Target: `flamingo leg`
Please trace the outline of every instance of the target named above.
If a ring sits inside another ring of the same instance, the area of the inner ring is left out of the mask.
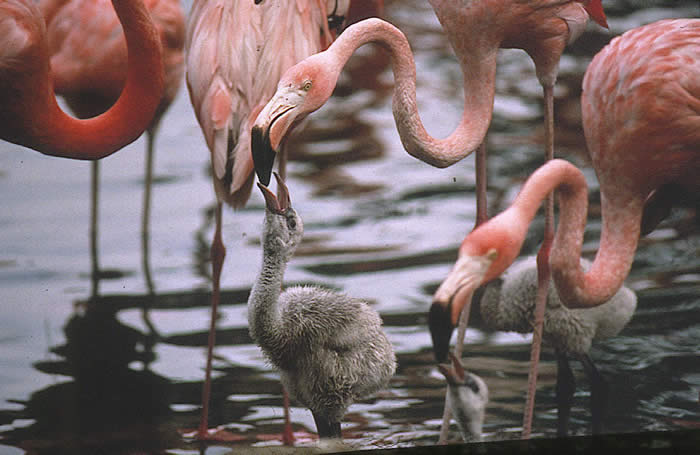
[[[591,400],[592,434],[601,434],[603,430],[603,423],[607,410],[609,390],[607,382],[591,360],[590,356],[586,354],[581,354],[579,358],[590,381],[591,385]]]
[[[290,406],[289,394],[284,386],[282,386],[283,396],[284,420],[285,420],[283,434],[283,444],[289,446],[293,446],[295,441],[291,425],[290,414],[289,408]]]
[[[312,414],[317,427],[318,436],[322,439],[341,438],[341,427],[340,422],[333,421],[312,411]]]
[[[202,410],[198,435],[198,439],[206,439],[208,435],[208,418],[211,387],[211,373],[213,350],[215,343],[217,314],[220,297],[220,280],[221,272],[226,252],[222,239],[222,203],[217,200],[216,213],[216,226],[215,233],[211,249],[212,271],[211,321],[209,330],[205,376],[202,392]]]
[[[142,308],[142,319],[144,323],[148,328],[150,332],[148,339],[149,346],[145,346],[149,351],[159,335],[150,317],[149,310],[152,303],[155,297],[155,290],[151,272],[150,255],[150,223],[151,201],[154,160],[154,154],[155,128],[152,128],[147,131],[146,138],[147,142],[146,147],[146,156],[144,178],[143,209],[141,227],[142,257],[142,267],[147,290],[148,299],[144,300],[144,304]]]
[[[535,317],[531,352],[530,369],[528,377],[528,388],[523,423],[522,439],[529,439],[531,433],[536,391],[538,369],[542,338],[544,315],[551,276],[551,270],[549,264],[549,258],[554,235],[553,194],[549,194],[545,202],[545,225],[543,242],[537,256],[538,278],[538,284],[534,316]],[[553,137],[554,133],[553,122],[553,84],[551,85],[543,85],[544,95],[545,150],[545,163],[553,158]]]
[[[475,228],[488,219],[487,210],[487,176],[486,147],[484,142],[477,148],[475,157],[476,177],[476,189],[477,211],[475,224]],[[455,356],[459,359],[461,359],[466,330],[468,323],[471,301],[463,307],[460,314],[455,351]],[[447,444],[449,429],[451,418],[451,412],[450,408],[447,404],[447,391],[440,434],[438,444],[442,445]]]
[[[557,362],[557,375],[556,390],[557,412],[557,436],[564,437],[568,435],[571,409],[575,390],[575,382],[568,358],[565,354],[557,350],[556,352]]]
[[[91,162],[91,198],[90,231],[90,241],[91,269],[91,299],[96,297],[99,292],[99,282],[100,276],[98,252],[98,223],[99,215],[98,211],[99,207],[99,161],[96,160]]]

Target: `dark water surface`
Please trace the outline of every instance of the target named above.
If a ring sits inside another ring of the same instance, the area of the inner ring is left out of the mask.
[[[158,138],[150,262],[156,295],[149,296],[142,268],[139,226],[142,191],[143,139],[103,161],[99,254],[103,272],[97,296],[90,301],[89,210],[89,164],[55,159],[0,142],[0,438],[0,454],[109,453],[199,453],[180,433],[197,426],[209,314],[209,243],[212,239],[214,198],[209,175],[209,156],[184,88],[166,116]],[[367,45],[351,60],[332,101],[316,114],[294,147],[288,182],[294,206],[305,221],[306,238],[286,273],[286,283],[310,282],[333,287],[370,300],[381,314],[400,363],[389,388],[350,408],[342,428],[347,443],[354,449],[428,445],[437,442],[444,395],[444,381],[434,366],[425,318],[432,293],[452,265],[458,244],[473,225],[475,211],[473,158],[439,171],[408,156],[400,145],[390,110],[392,78],[384,53]],[[678,210],[652,234],[642,240],[627,284],[637,292],[640,305],[630,324],[619,336],[594,346],[591,355],[610,382],[612,398],[605,431],[627,433],[700,428],[700,258],[700,235],[693,210]],[[255,192],[246,210],[224,212],[224,238],[228,251],[222,281],[224,292],[218,331],[210,422],[235,434],[235,440],[208,448],[207,453],[238,453],[247,447],[276,445],[282,426],[281,389],[278,379],[248,335],[245,302],[260,261],[259,237],[263,215],[262,197]],[[500,58],[494,119],[489,136],[489,198],[491,214],[503,209],[542,159],[541,92],[531,61],[520,51],[503,51]],[[556,95],[556,153],[583,168],[591,187],[591,210],[584,249],[590,257],[595,251],[600,228],[597,183],[586,159],[578,100],[582,76],[589,60],[614,34],[665,17],[699,17],[696,0],[605,0],[611,32],[592,26],[564,55]],[[417,0],[388,2],[386,17],[406,33],[417,57],[419,111],[430,134],[443,138],[456,126],[462,110],[461,72],[428,2]],[[529,354],[529,337],[480,330],[477,314],[467,336],[467,366],[486,380],[491,393],[484,430],[486,441],[518,438],[521,430]],[[556,436],[555,361],[551,351],[544,349],[533,430],[535,438]],[[579,383],[572,415],[572,434],[589,434],[588,385],[579,364],[572,364]],[[316,432],[309,410],[292,407],[294,431]],[[522,254],[534,254],[542,231],[542,219],[534,220]],[[299,444],[314,444],[309,436]]]

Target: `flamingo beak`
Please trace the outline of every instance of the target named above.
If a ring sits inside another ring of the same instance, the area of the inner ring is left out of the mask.
[[[469,309],[474,291],[484,282],[484,277],[495,257],[490,251],[485,256],[479,256],[463,255],[459,257],[449,274],[436,291],[433,297],[433,302],[429,311],[428,322],[433,344],[433,349],[436,360],[440,363],[445,363],[448,356],[450,339],[453,331],[465,306]]]
[[[447,381],[450,385],[459,385],[464,383],[465,375],[465,371],[462,365],[460,360],[451,352],[449,352],[449,357],[453,365],[445,364],[438,364],[438,368],[445,377]]]
[[[609,28],[607,22],[601,0],[584,0],[583,2],[584,8],[592,19],[601,26],[605,28]]]
[[[278,174],[274,173],[276,179],[278,184],[278,197],[266,186],[259,182],[258,181],[258,186],[260,189],[265,200],[266,208],[273,213],[284,215],[291,206],[290,198],[288,189],[284,182]]]
[[[299,104],[289,101],[294,98],[290,96],[287,89],[281,87],[258,115],[251,131],[251,150],[255,171],[262,185],[269,185],[275,158],[283,140],[295,121],[296,117],[294,109]]]

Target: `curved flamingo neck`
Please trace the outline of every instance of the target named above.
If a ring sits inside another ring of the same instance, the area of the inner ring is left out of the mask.
[[[164,78],[160,39],[148,11],[141,0],[111,0],[122,25],[127,44],[128,54],[128,66],[126,82],[120,97],[112,107],[101,115],[85,120],[76,119],[62,111],[56,101],[51,81],[45,84],[46,104],[41,108],[46,110],[43,124],[37,124],[35,148],[43,153],[78,159],[97,159],[110,155],[138,138],[150,124],[161,99],[164,88]]]
[[[365,44],[371,42],[379,44],[387,48],[391,54],[395,85],[392,106],[396,124],[403,146],[409,154],[431,165],[443,168],[455,163],[468,155],[480,145],[484,138],[492,116],[496,67],[497,49],[475,56],[474,60],[462,65],[464,73],[464,108],[461,120],[456,129],[445,139],[437,139],[428,134],[419,116],[416,99],[416,69],[409,43],[403,33],[388,22],[376,18],[362,21],[347,28],[329,48],[328,52],[336,58],[333,70],[339,72],[356,49]]]
[[[587,185],[583,174],[574,166],[563,160],[552,160],[535,171],[527,181],[511,206],[501,214],[484,224],[494,230],[494,225],[508,232],[507,244],[487,277],[494,278],[504,271],[516,257],[527,233],[527,228],[548,194],[556,189],[560,213],[559,221],[551,251],[550,262],[553,278],[561,299],[568,307],[587,307],[599,305],[609,300],[623,284],[631,266],[639,236],[642,202],[631,201],[611,201],[602,194],[602,220],[603,225],[599,249],[595,259],[588,272],[584,272],[580,260],[587,215]]]

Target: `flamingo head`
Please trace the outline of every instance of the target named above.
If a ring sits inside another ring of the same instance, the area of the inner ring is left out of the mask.
[[[257,183],[265,199],[266,211],[262,241],[265,254],[282,254],[286,261],[290,260],[303,235],[303,223],[300,217],[292,207],[288,189],[279,175],[274,173],[278,186],[278,192],[277,196],[263,184]]]
[[[609,28],[607,22],[604,10],[602,4],[602,0],[580,0],[583,4],[584,8],[592,19],[601,26],[605,28]]]
[[[278,83],[277,91],[259,113],[252,128],[251,137],[252,156],[256,173],[264,186],[269,184],[270,178],[275,157],[288,133],[309,114],[320,108],[330,97],[336,84],[339,71],[328,71],[329,62],[326,53],[322,52],[308,57],[287,70]]]
[[[429,311],[428,319],[433,345],[434,354],[438,362],[446,362],[452,333],[459,320],[462,310],[468,311],[474,291],[482,285],[498,277],[516,259],[523,242],[511,233],[512,226],[518,222],[510,211],[504,212],[479,226],[466,237],[459,248],[458,258],[448,275],[433,295],[433,302]]]

